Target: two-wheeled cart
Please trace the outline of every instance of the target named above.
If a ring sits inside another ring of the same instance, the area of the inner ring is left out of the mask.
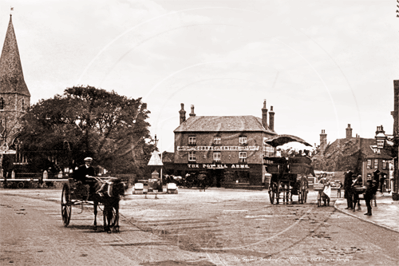
[[[120,198],[124,193],[124,185],[119,179],[110,177],[88,177],[83,185],[72,178],[69,178],[67,183],[63,185],[61,197],[61,214],[63,223],[66,228],[69,225],[71,220],[73,206],[80,207],[82,213],[85,205],[93,206],[95,218],[94,219],[94,230],[97,230],[96,214],[97,216],[97,206],[101,206],[103,210],[104,226],[104,230],[108,232],[112,230],[119,231],[119,202]],[[119,180],[118,182],[114,182],[115,180]]]

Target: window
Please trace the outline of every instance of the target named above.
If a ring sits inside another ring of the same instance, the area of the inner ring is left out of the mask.
[[[239,144],[243,145],[247,144],[247,137],[246,136],[242,136],[240,137],[239,138]]]
[[[221,143],[221,137],[220,136],[216,136],[215,138],[214,136],[214,144],[216,145],[220,145]]]
[[[239,152],[239,162],[242,163],[246,163],[247,159],[247,152]]]
[[[378,169],[378,159],[375,159],[374,162],[374,168],[377,169]]]
[[[196,145],[196,137],[194,136],[189,136],[188,139],[188,145]]]
[[[0,98],[0,110],[3,110],[4,108],[4,99],[2,98]]]
[[[196,161],[196,155],[195,151],[190,151],[188,155],[188,161],[193,162],[191,161]]]
[[[270,146],[265,146],[264,149],[265,153],[263,154],[268,157],[273,157],[275,153],[275,151],[274,147]]]
[[[368,159],[367,162],[367,169],[371,169],[371,165],[372,163],[371,159]]]
[[[213,152],[213,161],[216,162],[220,162],[221,160],[221,152]]]
[[[22,108],[21,106],[22,110],[25,110],[25,101],[23,98],[21,102]]]
[[[382,160],[382,169],[385,170],[389,167],[386,166],[388,165],[386,160]]]

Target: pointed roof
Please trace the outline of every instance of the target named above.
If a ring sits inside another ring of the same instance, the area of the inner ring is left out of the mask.
[[[18,47],[13,25],[12,22],[12,17],[10,14],[10,19],[4,43],[0,59],[0,93],[15,93],[23,95],[30,97],[30,93],[24,80],[21,62]]]
[[[153,152],[150,159],[148,163],[148,166],[162,166],[163,164],[159,154],[157,151],[153,151]]]

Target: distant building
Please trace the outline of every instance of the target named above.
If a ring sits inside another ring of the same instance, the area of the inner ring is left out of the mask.
[[[3,169],[3,158],[8,164],[15,159],[23,162],[27,160],[16,153],[17,146],[15,142],[16,135],[20,127],[19,119],[26,111],[30,105],[30,93],[24,79],[19,51],[12,21],[12,17],[11,14],[0,59],[0,129],[1,139],[0,137],[1,166]],[[8,155],[12,155],[13,159],[4,158]]]
[[[186,174],[197,175],[200,173],[205,173],[214,180],[214,185],[228,187],[237,184],[261,185],[264,180],[266,170],[262,160],[264,156],[274,152],[274,148],[263,141],[278,134],[274,130],[274,113],[272,105],[270,112],[266,109],[266,99],[261,110],[262,118],[251,116],[197,116],[194,112],[194,106],[191,107],[191,112],[186,120],[184,104],[181,105],[179,120],[180,124],[174,131],[175,138],[174,146],[173,171],[175,175],[185,176]]]
[[[399,200],[399,173],[398,169],[399,147],[399,80],[394,80],[394,111],[391,112],[392,115],[394,120],[393,131],[393,156],[395,157],[394,162],[394,177],[392,181],[393,181],[393,195],[392,195],[394,200]]]
[[[386,187],[388,190],[390,186],[388,177],[390,176],[390,170],[393,160],[391,152],[391,144],[382,126],[378,126],[376,131],[375,138],[362,138],[357,134],[354,138],[352,135],[352,129],[349,123],[346,132],[346,137],[336,140],[330,144],[327,144],[327,135],[323,129],[320,135],[320,145],[317,150],[316,154],[312,158],[314,169],[332,172],[333,171],[338,172],[350,170],[354,171],[357,174],[361,174],[364,182],[371,177],[374,171],[378,170],[387,177]]]

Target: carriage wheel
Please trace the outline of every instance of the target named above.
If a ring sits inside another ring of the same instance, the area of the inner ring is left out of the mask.
[[[69,224],[71,217],[71,212],[72,208],[71,206],[70,187],[66,184],[65,183],[62,190],[61,201],[61,213],[64,226],[67,227]]]

